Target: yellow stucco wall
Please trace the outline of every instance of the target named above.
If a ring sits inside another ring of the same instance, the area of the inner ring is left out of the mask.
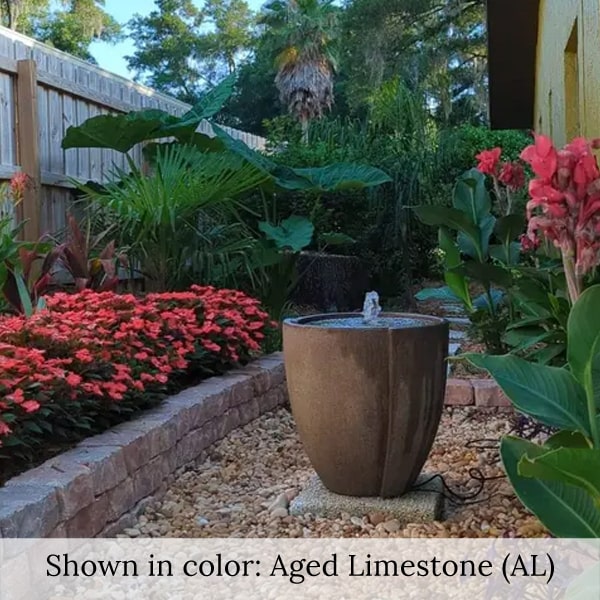
[[[600,137],[600,0],[541,0],[537,57],[535,128],[539,132],[551,136],[556,144],[563,145],[574,136],[581,135],[592,138]]]

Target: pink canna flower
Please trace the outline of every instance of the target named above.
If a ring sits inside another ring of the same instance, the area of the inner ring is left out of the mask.
[[[528,230],[527,238],[532,245],[541,234],[561,250],[572,302],[576,301],[582,290],[582,278],[600,264],[600,169],[592,149],[600,147],[598,140],[590,142],[582,138],[577,138],[560,150],[555,149],[550,139],[536,134],[535,144],[523,150],[522,158],[530,164],[537,178],[531,181],[529,188],[530,200],[527,205]]]

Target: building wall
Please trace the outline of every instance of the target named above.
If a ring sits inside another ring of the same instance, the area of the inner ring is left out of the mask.
[[[551,136],[557,145],[563,145],[574,137],[581,135],[592,138],[600,137],[600,0],[542,0],[540,6],[540,23],[538,43],[538,62],[537,66],[535,127],[538,132]]]

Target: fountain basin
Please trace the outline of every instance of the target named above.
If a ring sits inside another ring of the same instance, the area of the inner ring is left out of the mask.
[[[449,325],[444,319],[414,314],[383,313],[371,323],[364,323],[357,313],[339,313],[289,319],[283,323],[283,344],[287,382],[292,410],[303,445],[320,479],[330,491],[341,495],[396,497],[408,491],[418,476],[430,452],[442,415],[446,378],[445,360],[448,351]]]

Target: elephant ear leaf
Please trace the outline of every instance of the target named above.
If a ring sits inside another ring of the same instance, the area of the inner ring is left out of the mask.
[[[302,168],[294,169],[295,173],[307,179],[311,185],[310,191],[321,192],[333,192],[351,189],[361,189],[378,186],[392,181],[386,173],[380,169],[366,165],[340,163],[323,167],[313,168]]]
[[[162,127],[173,123],[178,119],[161,110],[152,109],[118,115],[101,115],[87,119],[82,125],[69,127],[62,142],[62,149],[81,148],[104,148],[126,153],[137,144],[157,137],[156,132]]]
[[[283,250],[290,250],[294,252],[299,252],[310,244],[314,233],[314,226],[308,219],[298,216],[292,216],[282,222],[278,226],[265,222],[259,223],[259,229],[264,233],[267,238],[275,244],[278,249]]]

